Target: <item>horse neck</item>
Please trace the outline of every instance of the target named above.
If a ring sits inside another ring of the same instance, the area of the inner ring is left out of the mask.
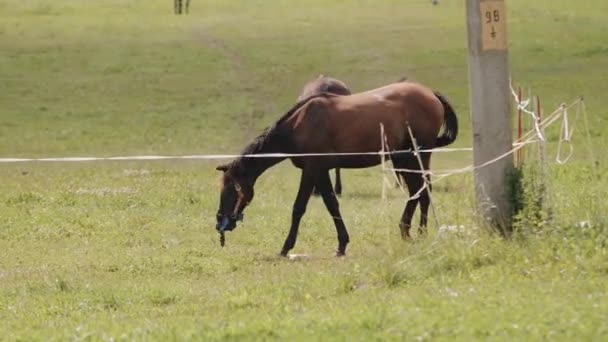
[[[286,159],[287,157],[276,156],[268,157],[250,157],[242,156],[241,161],[242,165],[248,176],[252,178],[255,182],[260,175],[273,166]],[[284,153],[290,153],[288,141],[279,134],[271,134],[265,139],[267,139],[261,147],[250,153],[244,153],[248,155],[279,154]]]

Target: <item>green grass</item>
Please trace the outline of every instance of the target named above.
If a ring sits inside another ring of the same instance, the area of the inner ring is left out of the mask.
[[[601,1],[508,1],[511,73],[516,83],[530,87],[543,98],[546,112],[583,94],[589,115],[591,147],[587,143],[583,123],[575,121],[574,158],[566,165],[551,164],[548,184],[551,221],[543,224],[533,211],[534,192],[523,194],[528,207],[521,214],[516,235],[506,241],[488,233],[475,213],[472,174],[454,176],[436,184],[433,196],[439,225],[464,226],[463,232],[444,233],[432,219],[429,238],[401,242],[397,225],[406,195],[392,188],[382,202],[380,168],[344,172],[345,193],[340,206],[352,239],[345,258],[337,260],[330,256],[337,243],[332,222],[319,199],[311,199],[294,252],[310,254],[310,261],[289,262],[276,256],[286,235],[299,172],[286,162],[268,171],[256,185],[256,197],[238,230],[227,235],[227,246],[221,249],[213,226],[219,194],[219,177],[212,162],[185,161],[0,164],[0,340],[185,340],[356,340],[603,340],[608,334],[608,268],[606,202],[607,134],[608,53],[604,47],[608,3]],[[190,16],[172,16],[170,1],[0,1],[0,157],[155,154],[234,153],[292,105],[304,82],[322,72],[343,79],[357,91],[379,86],[405,75],[447,93],[457,112],[462,130],[455,146],[471,146],[463,3],[449,0],[432,7],[429,1],[193,1]],[[469,153],[434,155],[434,168],[462,167],[471,162]],[[551,160],[559,127],[548,129]],[[535,146],[526,155],[532,165]]]

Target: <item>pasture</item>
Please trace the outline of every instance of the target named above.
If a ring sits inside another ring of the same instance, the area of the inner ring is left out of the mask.
[[[386,200],[381,200],[381,168],[342,171],[344,191],[339,204],[352,240],[345,258],[332,258],[336,242],[334,226],[319,197],[311,199],[294,252],[310,254],[310,260],[289,261],[277,256],[288,230],[300,172],[285,161],[261,176],[244,222],[227,235],[227,245],[221,249],[214,226],[219,194],[218,161],[134,161],[0,164],[0,340],[482,340],[605,340],[608,335],[608,231],[607,206],[608,52],[606,45],[608,2],[602,0],[570,1],[566,0],[508,1],[511,74],[514,81],[542,96],[546,113],[582,94],[589,114],[589,138],[581,121],[574,121],[574,157],[565,165],[550,164],[549,189],[550,219],[536,211],[532,166],[524,171],[523,209],[509,241],[490,233],[476,215],[472,173],[453,176],[435,184],[433,198],[437,219],[429,217],[429,237],[403,243],[397,226],[407,196],[398,189],[389,189]],[[406,76],[441,91],[449,98],[459,116],[460,132],[454,147],[471,147],[464,6],[461,1],[442,0],[437,7],[424,0],[340,1],[274,1],[192,0],[189,15],[174,16],[172,1],[0,0],[0,158],[235,153],[291,107],[305,82],[321,73],[343,79],[355,92],[370,89]],[[432,169],[462,168],[471,162],[470,152],[434,154]],[[549,160],[553,160],[560,123],[547,129]],[[535,165],[535,145],[526,150],[528,165]]]

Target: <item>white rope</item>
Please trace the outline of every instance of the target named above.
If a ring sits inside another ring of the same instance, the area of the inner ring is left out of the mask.
[[[433,153],[444,152],[448,152],[467,151],[471,151],[474,149],[471,147],[465,147],[461,148],[441,148],[425,149],[421,149],[417,151],[421,153],[426,153],[428,152]],[[413,151],[409,150],[410,153],[414,153]]]
[[[404,153],[413,153],[410,149],[406,150],[400,150],[377,152],[354,152],[332,153],[280,153],[242,154],[212,154],[190,155],[143,155],[125,156],[103,157],[92,157],[88,156],[82,157],[53,157],[31,158],[20,158],[12,157],[0,158],[0,163],[42,162],[77,162],[100,161],[143,161],[166,160],[218,160],[233,159],[241,157],[246,158],[285,158],[300,157],[323,156],[351,156],[374,155],[386,155]],[[472,148],[439,148],[435,149],[420,150],[423,152],[444,152],[471,151]]]
[[[407,200],[407,201],[414,200],[418,199],[423,191],[427,189],[428,186],[426,181],[425,181],[418,191],[414,194],[410,196]]]
[[[540,141],[535,139],[531,140],[518,144],[517,146],[501,155],[498,156],[479,165],[471,165],[461,168],[436,171],[433,172],[429,171],[429,173],[435,176],[449,176],[464,173],[471,172],[478,169],[485,167],[498,161],[510,155],[515,151],[521,148],[525,145],[533,143]],[[419,170],[403,169],[395,169],[393,170],[400,171],[418,173],[426,173]]]
[[[192,155],[173,156],[161,155],[145,155],[127,156],[105,157],[64,157],[42,158],[0,158],[0,163],[29,162],[73,162],[96,161],[113,161],[146,160],[213,160],[232,159],[240,157],[253,158],[284,158],[295,157],[318,156],[345,156],[368,155],[379,155],[379,152],[360,152],[356,153],[303,153],[299,154],[281,153],[249,154],[239,155],[241,154],[214,154]],[[409,151],[394,151],[400,153],[410,152]]]
[[[102,157],[94,157],[90,156],[80,157],[53,157],[31,158],[22,158],[10,157],[0,158],[0,164],[5,163],[40,162],[79,162],[102,161],[144,161],[167,160],[219,160],[232,159],[241,157],[248,158],[286,158],[301,157],[324,156],[351,156],[374,155],[387,155],[403,153],[413,153],[412,149],[390,151],[386,150],[377,152],[355,152],[333,153],[273,153],[251,154],[211,154],[189,155],[145,155]],[[539,123],[535,120],[535,129],[538,133],[541,127],[548,126],[558,119],[560,114],[564,107],[560,107],[554,112]],[[420,150],[417,152],[432,153],[468,151],[472,151],[473,147],[465,147],[461,148],[437,148]],[[583,99],[579,98],[565,108],[569,108],[578,103]],[[522,137],[522,141],[534,132],[530,131]],[[544,140],[541,133],[538,138]],[[413,170],[403,170],[409,172],[417,172]]]
[[[587,143],[588,147],[589,153],[594,164],[598,163],[597,162],[597,158],[596,160],[595,155],[592,143],[591,138],[587,115],[585,102],[581,101],[580,105],[583,116],[583,122],[585,127]],[[597,166],[595,168],[597,171]]]
[[[388,168],[386,166],[385,160],[386,159],[382,158],[381,165],[383,181],[382,192],[382,199],[386,201],[386,187],[391,184],[386,175],[386,170],[391,170],[391,173],[402,191],[402,192],[406,193],[406,191],[402,184],[402,182],[399,178],[395,171],[397,171],[400,169]],[[424,174],[430,174],[430,171],[422,171],[424,179],[424,183],[422,187],[413,195],[409,195],[406,201],[414,200],[419,198],[421,193],[427,188],[427,180]],[[381,141],[382,147],[381,151],[385,151],[389,149],[387,138],[384,132],[384,127],[382,123],[380,124],[381,130]],[[414,146],[414,151],[412,151],[415,155],[420,156],[416,151],[421,151],[416,149],[416,144]],[[412,140],[414,145],[415,143],[415,140]],[[408,132],[410,129],[408,125]]]
[[[437,214],[435,210],[434,203],[432,199],[432,195],[431,190],[429,186],[430,182],[430,174],[428,169],[424,171],[428,171],[420,176],[423,178],[423,185],[416,195],[419,197],[423,190],[426,190],[429,201],[429,205],[433,214],[435,221],[437,227],[439,227],[439,220]],[[425,169],[424,165],[421,158],[417,143],[410,126],[408,124],[408,130],[414,151],[414,155],[416,156],[421,170]]]
[[[495,158],[478,165],[471,165],[457,169],[451,169],[436,171],[425,171],[414,169],[409,169],[389,168],[388,171],[397,171],[413,173],[428,173],[437,178],[433,183],[439,181],[448,176],[464,173],[471,172],[477,169],[485,167],[499,160],[504,158],[527,145],[533,143],[539,142],[534,133],[536,130],[531,130],[522,136],[522,142],[514,143],[512,149]],[[568,108],[581,103],[581,98],[577,98],[571,105],[562,104],[561,106],[539,123],[539,129],[547,127],[559,119],[561,114],[563,114]],[[571,138],[573,128],[571,130],[568,138]]]
[[[386,200],[387,196],[386,195],[386,190],[387,186],[389,183],[387,179],[386,180],[385,165],[385,158],[381,158],[382,180],[382,191],[381,196],[382,200]],[[380,123],[380,132],[381,152],[380,150],[381,155],[384,155],[385,149],[385,145],[386,139],[384,131],[384,127],[383,123]]]
[[[526,141],[513,144],[513,148],[504,154],[490,161],[480,165],[476,166],[470,165],[463,168],[442,170],[438,171],[432,171],[428,170],[424,171],[417,169],[388,168],[388,170],[393,171],[398,171],[412,173],[427,173],[432,175],[436,177],[444,175],[449,175],[471,171],[488,165],[493,162],[505,157],[510,154],[520,149],[524,146],[533,143],[540,141],[536,139],[530,139]]]
[[[533,124],[539,140],[544,141],[544,138],[540,128],[539,121],[537,115],[532,111],[526,108],[530,105],[531,98],[524,100],[519,99],[519,97],[516,93],[512,85],[512,81],[510,79],[509,85],[511,93],[514,98],[517,105],[517,108],[521,110],[525,113],[530,115],[533,119]]]
[[[573,154],[573,146],[571,142],[571,138],[573,133],[574,126],[572,129],[569,129],[568,115],[567,108],[564,108],[562,118],[563,118],[562,123],[560,130],[560,137],[558,143],[556,154],[556,158],[555,159],[557,163],[562,165],[566,163],[570,158]],[[561,151],[563,142],[567,142],[569,147],[569,151],[565,158],[562,159],[562,153]]]

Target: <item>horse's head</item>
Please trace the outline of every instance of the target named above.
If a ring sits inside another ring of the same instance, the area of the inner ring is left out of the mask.
[[[253,185],[253,181],[245,176],[241,169],[233,163],[221,165],[215,169],[223,172],[222,181],[222,185],[219,208],[216,217],[217,217],[216,230],[221,233],[235,229],[238,221],[243,221],[243,212],[246,206],[250,203],[254,196]]]

